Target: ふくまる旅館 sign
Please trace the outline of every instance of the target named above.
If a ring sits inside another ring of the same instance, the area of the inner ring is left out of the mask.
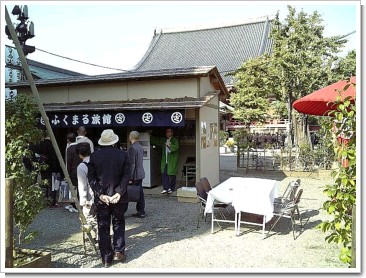
[[[185,126],[184,111],[181,110],[170,111],[138,111],[116,112],[95,112],[93,111],[81,113],[57,113],[53,112],[47,114],[51,126],[56,128],[75,127],[82,125],[88,127],[116,127],[139,126]],[[40,126],[46,126],[43,118],[39,117],[38,122]]]

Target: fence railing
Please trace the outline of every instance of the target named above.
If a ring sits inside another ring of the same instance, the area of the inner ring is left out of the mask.
[[[333,162],[327,161],[318,156],[314,156],[314,153],[305,154],[300,152],[299,147],[287,148],[284,147],[280,148],[266,148],[262,149],[250,148],[242,149],[237,151],[237,167],[246,169],[247,170],[261,170],[294,171],[315,172],[321,169],[329,169],[332,163]]]

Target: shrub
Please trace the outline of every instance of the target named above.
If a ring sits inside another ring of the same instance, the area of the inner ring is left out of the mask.
[[[223,147],[225,144],[229,135],[228,132],[221,130],[220,129],[219,133],[220,147]]]
[[[19,229],[19,233],[17,242],[19,249],[24,241],[28,241],[34,238],[37,232],[28,232],[26,235],[26,230],[40,212],[45,206],[45,201],[41,187],[36,181],[38,173],[42,166],[38,163],[32,162],[33,169],[29,171],[24,167],[23,158],[31,159],[32,155],[28,147],[28,143],[38,143],[42,137],[42,131],[36,127],[37,106],[31,96],[18,94],[17,96],[11,99],[7,99],[5,105],[5,174],[6,178],[14,177],[13,199],[14,197],[14,211],[13,211],[15,227]]]
[[[324,191],[328,198],[328,200],[324,202],[323,207],[332,218],[332,220],[323,222],[318,226],[324,232],[329,232],[325,239],[329,243],[334,242],[341,245],[340,260],[346,263],[351,263],[352,255],[352,241],[356,239],[352,237],[352,209],[356,202],[356,105],[346,98],[344,102],[336,101],[337,108],[334,114],[333,121],[329,121],[327,126],[328,130],[333,130],[335,142],[333,142],[337,159],[338,167],[332,174],[334,181],[332,184],[327,185]],[[340,140],[340,138],[346,138],[346,140]]]

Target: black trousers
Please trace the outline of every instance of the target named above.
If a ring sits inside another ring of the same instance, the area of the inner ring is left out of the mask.
[[[128,208],[128,203],[107,204],[103,204],[97,203],[97,220],[98,226],[99,244],[99,248],[101,256],[103,262],[111,263],[113,259],[114,252],[120,252],[124,253],[125,249],[125,213]],[[110,227],[112,221],[113,233],[113,241],[111,244]]]
[[[78,203],[80,199],[79,195],[78,184],[77,174],[75,175],[76,174],[71,174],[70,177],[70,179],[74,187],[73,187],[76,192],[77,196],[77,201]],[[71,204],[76,210],[77,208],[75,204],[75,202],[71,202]]]
[[[46,180],[46,184],[43,185],[42,188],[45,198],[48,199],[48,205],[51,206],[55,205],[56,203],[57,191],[52,191],[52,172],[42,172],[41,174],[41,178],[42,180]]]

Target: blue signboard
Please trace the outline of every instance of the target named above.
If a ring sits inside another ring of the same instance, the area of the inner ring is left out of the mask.
[[[52,128],[62,128],[77,127],[81,125],[88,127],[118,127],[137,126],[152,127],[161,126],[182,127],[185,125],[184,112],[183,110],[170,110],[166,111],[137,111],[115,112],[110,112],[106,111],[96,112],[93,111],[81,113],[47,113]],[[44,120],[40,117],[38,120],[40,126],[45,126]]]

